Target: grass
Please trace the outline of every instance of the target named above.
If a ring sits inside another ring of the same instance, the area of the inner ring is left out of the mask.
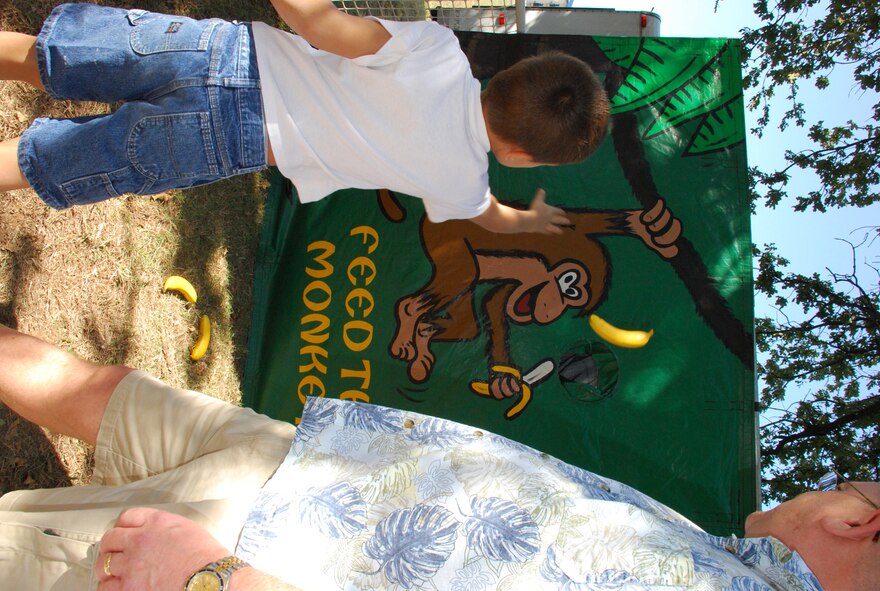
[[[120,363],[143,369],[173,385],[198,390],[234,403],[239,401],[250,320],[252,283],[260,220],[268,183],[263,175],[246,175],[192,190],[151,197],[126,197],[63,211],[51,210],[30,190],[0,194],[0,322],[59,345],[83,358],[100,363]],[[0,407],[0,494],[11,490],[89,483],[92,451],[79,442],[38,429]],[[25,84],[0,82],[0,140],[19,136],[34,117],[65,117],[107,112],[108,106],[54,101]],[[138,0],[137,7],[200,17],[210,16],[276,22],[270,2]],[[34,34],[57,2],[48,0],[0,0],[0,28]],[[212,342],[205,358],[197,363],[189,360],[189,350],[195,340],[199,315],[205,313],[213,320]],[[189,277],[200,294],[196,306],[175,295],[161,292],[165,277],[173,273]],[[131,3],[103,1],[99,4],[131,7]]]

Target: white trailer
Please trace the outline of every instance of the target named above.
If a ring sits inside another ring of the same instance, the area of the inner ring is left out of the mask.
[[[578,8],[562,5],[561,0],[336,0],[336,5],[347,12],[360,15],[371,15],[392,20],[434,20],[454,30],[509,34],[516,33],[617,36],[636,37],[660,35],[660,16],[650,11],[620,11],[608,8]]]
[[[523,2],[508,7],[488,6],[478,6],[467,8],[455,7],[447,8],[442,6],[431,10],[432,17],[440,23],[460,31],[476,31],[497,33],[561,34],[639,37],[644,36],[660,36],[660,18],[658,14],[648,11],[620,11],[612,9],[582,8],[530,5]]]

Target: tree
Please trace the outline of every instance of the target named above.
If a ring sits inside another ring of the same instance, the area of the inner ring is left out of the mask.
[[[842,274],[839,270],[804,275],[785,271],[789,262],[777,253],[775,244],[753,249],[757,265],[756,292],[771,297],[778,314],[756,320],[756,341],[759,357],[760,402],[766,422],[761,430],[763,492],[766,498],[780,501],[812,487],[831,464],[851,479],[880,480],[880,303],[878,299],[877,264],[859,266],[859,253],[879,243],[878,228],[870,228],[864,240],[852,244],[852,269]],[[862,0],[755,0],[754,11],[762,26],[742,31],[744,51],[744,88],[748,108],[759,115],[752,133],[760,137],[773,126],[783,131],[792,126],[806,128],[810,144],[806,149],[785,151],[785,165],[771,171],[754,165],[749,169],[753,203],[763,201],[769,208],[788,203],[795,211],[819,214],[838,206],[862,207],[880,201],[880,102],[875,91],[880,90],[880,5]],[[800,92],[802,85],[812,84],[821,91],[828,88],[836,70],[835,85],[841,73],[852,76],[852,91],[874,101],[868,120],[829,124],[824,121],[811,121]],[[815,175],[815,185],[806,192],[796,194],[789,183],[796,175]]]
[[[771,297],[780,313],[778,319],[760,318],[756,324],[756,342],[761,360],[757,370],[763,382],[759,400],[767,415],[775,417],[762,428],[762,449],[764,461],[764,493],[767,498],[780,501],[814,486],[830,464],[852,479],[880,480],[880,289],[880,271],[875,265],[864,265],[875,274],[873,287],[865,287],[858,276],[858,248],[880,238],[875,227],[860,244],[851,244],[854,265],[849,273],[830,272],[831,280],[822,279],[819,274],[805,275],[782,272],[788,262],[778,255],[772,245],[763,252],[756,252],[759,263],[756,287],[759,292]],[[793,389],[808,391],[800,400],[790,402]],[[798,318],[792,318],[784,312],[793,308],[800,311]]]
[[[760,113],[756,127],[751,131],[760,138],[772,120],[771,100],[782,92],[786,93],[787,109],[778,119],[777,127],[783,131],[792,124],[801,127],[808,125],[806,108],[798,94],[802,84],[811,83],[821,90],[829,87],[831,73],[836,69],[851,70],[853,82],[852,91],[874,97],[873,113],[867,122],[849,120],[844,124],[827,127],[824,121],[809,123],[808,134],[813,146],[800,151],[788,150],[785,154],[786,167],[766,172],[755,166],[750,169],[755,200],[763,198],[767,206],[774,207],[785,199],[794,198],[794,210],[824,212],[827,208],[848,205],[863,206],[879,201],[878,182],[880,178],[880,102],[874,94],[880,89],[880,10],[878,3],[862,0],[779,0],[771,6],[767,0],[757,0],[754,4],[755,12],[764,24],[759,28],[742,30],[745,54],[744,90],[752,93],[747,107]],[[788,195],[788,186],[792,173],[800,170],[815,173],[819,185],[803,195]]]

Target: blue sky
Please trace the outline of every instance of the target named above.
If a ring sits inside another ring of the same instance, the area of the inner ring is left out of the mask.
[[[837,238],[846,238],[857,242],[866,232],[859,227],[880,224],[880,205],[860,209],[832,210],[824,214],[795,213],[784,203],[775,210],[760,209],[752,219],[753,241],[758,244],[777,243],[779,253],[791,261],[790,270],[806,273],[817,271],[827,277],[826,266],[838,272],[852,269],[852,250]],[[660,16],[662,36],[705,37],[739,37],[741,28],[761,25],[753,13],[751,0],[721,0],[716,13],[714,0],[600,0],[594,1],[576,0],[575,6],[653,11]],[[830,88],[820,93],[806,84],[802,91],[809,120],[823,119],[828,124],[845,122],[849,118],[866,120],[876,96],[860,96],[852,90],[852,80],[838,67]],[[759,163],[766,169],[783,164],[783,150],[809,146],[803,129],[791,129],[783,133],[770,127],[760,139],[750,134],[746,143],[750,166]],[[859,259],[880,262],[880,240],[875,240],[872,249],[862,248]],[[804,173],[797,174],[791,185],[807,189],[814,185],[813,179]],[[774,313],[764,302],[758,301],[756,311],[760,316]],[[749,128],[754,126],[757,115],[746,111],[746,123]],[[781,102],[774,111],[782,114],[785,105]],[[869,270],[862,269],[863,279],[869,279]]]

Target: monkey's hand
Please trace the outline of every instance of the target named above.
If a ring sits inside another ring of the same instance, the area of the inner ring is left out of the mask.
[[[678,248],[675,244],[682,232],[682,224],[673,214],[662,199],[658,199],[656,204],[651,209],[632,211],[628,216],[627,221],[630,231],[641,239],[648,247],[667,259],[674,258],[678,253]]]
[[[496,364],[491,367],[490,378],[488,382],[475,380],[470,383],[470,387],[474,392],[483,396],[491,396],[499,400],[513,397],[517,397],[516,403],[505,412],[505,418],[512,419],[519,415],[531,400],[531,388],[529,384],[523,381],[521,372],[517,368],[503,365]]]
[[[506,398],[510,398],[522,394],[523,386],[527,385],[522,381],[521,373],[517,368],[500,365],[493,365],[488,386],[490,394],[495,398],[500,400]]]
[[[509,366],[495,364],[491,368],[489,381],[473,380],[470,384],[471,389],[476,393],[487,397],[491,396],[499,400],[512,397],[521,393],[524,383],[522,380],[521,373],[518,369]]]

